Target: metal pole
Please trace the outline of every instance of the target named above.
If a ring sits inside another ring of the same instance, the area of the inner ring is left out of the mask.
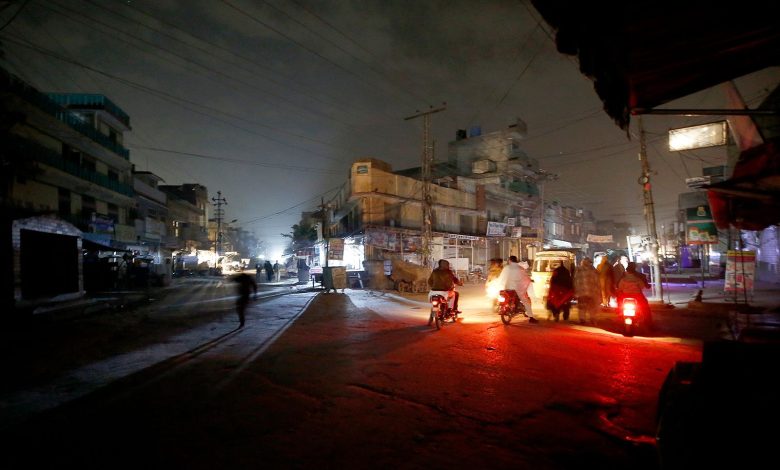
[[[642,118],[640,114],[638,121],[640,136],[640,150],[639,157],[642,168],[642,174],[638,182],[642,185],[645,209],[645,214],[650,238],[652,278],[653,284],[653,297],[663,301],[663,284],[660,278],[660,269],[658,257],[658,239],[650,178],[651,173],[646,151],[646,142]]]
[[[221,191],[217,191],[217,198],[212,197],[212,204],[216,206],[215,215],[215,219],[217,226],[215,236],[215,255],[214,268],[216,268],[219,255],[221,248],[222,238],[221,227],[221,223],[224,213],[222,206],[227,204],[226,199],[222,197]]]

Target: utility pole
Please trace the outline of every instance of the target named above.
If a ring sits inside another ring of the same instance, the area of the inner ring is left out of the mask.
[[[538,237],[539,251],[544,250],[544,236],[545,224],[544,226],[546,211],[545,212],[544,191],[545,182],[550,181],[558,180],[558,175],[544,170],[538,170],[536,173],[536,182],[539,183],[540,195],[540,226],[538,232]]]
[[[222,197],[221,191],[217,191],[217,197],[212,197],[212,204],[216,207],[214,215],[217,226],[215,237],[215,254],[218,259],[221,249],[222,240],[221,223],[225,213],[221,206],[227,205],[226,199]],[[215,258],[215,269],[217,261]]]
[[[328,209],[329,205],[324,203],[324,196],[321,200],[320,208],[321,212],[321,223],[322,225],[321,230],[323,239],[325,243],[325,263],[324,267],[329,267],[329,216]]]
[[[404,120],[411,120],[419,117],[423,117],[423,140],[422,163],[421,169],[422,175],[422,205],[421,244],[422,264],[427,267],[432,267],[431,251],[432,233],[432,207],[431,186],[431,173],[433,162],[434,153],[430,139],[430,115],[446,110],[446,103],[443,103],[441,107],[437,108],[430,107],[428,111],[418,112],[411,116],[404,118]]]
[[[639,114],[638,119],[640,138],[640,147],[639,158],[642,169],[642,173],[639,179],[643,192],[645,217],[650,238],[652,282],[653,290],[653,297],[663,301],[663,284],[660,275],[660,269],[658,257],[658,237],[657,233],[653,199],[650,178],[651,173],[646,151],[646,142],[642,118]]]

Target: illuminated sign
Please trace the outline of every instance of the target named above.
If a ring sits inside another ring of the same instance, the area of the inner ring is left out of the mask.
[[[669,151],[677,151],[724,145],[727,143],[727,125],[726,121],[717,122],[701,125],[669,130]]]

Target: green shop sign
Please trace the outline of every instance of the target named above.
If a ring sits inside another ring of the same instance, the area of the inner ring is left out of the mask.
[[[711,213],[709,206],[697,206],[699,207],[686,209],[686,240],[688,245],[717,244],[718,240],[717,228]]]

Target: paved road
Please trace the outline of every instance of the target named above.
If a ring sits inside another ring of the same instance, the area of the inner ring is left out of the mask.
[[[244,330],[236,331],[232,314],[206,325],[190,338],[198,344],[178,344],[184,352],[135,372],[80,398],[6,429],[0,438],[10,446],[5,469],[47,466],[112,467],[163,466],[178,468],[570,468],[574,465],[601,468],[655,468],[655,456],[652,441],[654,409],[658,388],[674,361],[699,359],[699,346],[672,338],[626,338],[602,329],[544,322],[534,326],[522,321],[504,328],[479,298],[464,295],[464,320],[438,331],[426,325],[428,312],[413,301],[373,292],[347,290],[347,294],[319,294],[304,314],[292,322],[294,308],[305,306],[312,294],[295,294],[255,307]],[[96,371],[99,376],[139,363],[136,353]]]
[[[35,414],[71,401],[129,375],[164,362],[178,362],[187,357],[201,354],[205,351],[232,344],[229,339],[237,333],[238,320],[235,310],[235,286],[226,278],[195,278],[178,280],[171,288],[143,292],[117,292],[94,297],[115,307],[75,317],[72,307],[65,318],[57,318],[57,312],[37,316],[28,323],[17,325],[3,331],[0,347],[0,370],[5,378],[0,386],[0,427],[8,426]],[[290,284],[261,285],[257,300],[250,305],[247,314],[248,319],[262,318],[262,322],[253,322],[251,331],[268,342],[300,314],[314,293],[294,293]],[[83,304],[92,308],[100,302],[88,301]]]

